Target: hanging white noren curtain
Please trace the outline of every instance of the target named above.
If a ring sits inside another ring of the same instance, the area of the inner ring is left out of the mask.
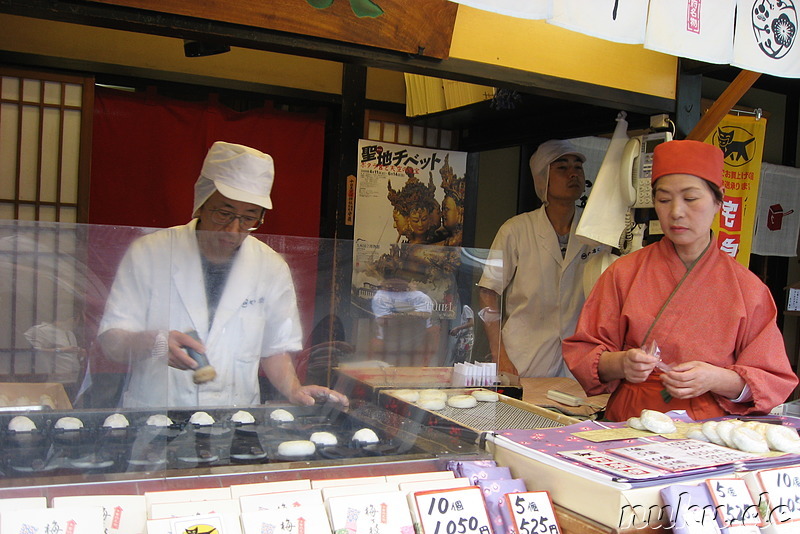
[[[751,252],[759,255],[792,257],[797,255],[798,234],[800,236],[800,169],[763,162],[761,166],[761,175],[756,212],[756,223]]]
[[[797,42],[800,0],[450,0],[474,8],[520,18],[545,19],[550,23],[572,31],[614,42],[630,44],[641,44],[654,51],[711,63],[729,64],[743,69],[786,78],[800,78],[800,46]]]
[[[716,64],[729,64],[733,57],[734,28],[736,0],[680,0],[650,0],[649,12],[644,47],[659,52]]]
[[[648,0],[553,0],[553,14],[548,23],[591,36],[620,43],[635,44],[640,44],[644,43]]]
[[[628,123],[625,119],[624,113],[620,113],[612,138],[605,153],[595,181],[576,229],[577,238],[590,245],[604,244],[615,248],[620,246],[620,238],[625,228],[627,214],[629,207],[622,193],[623,188],[631,181],[620,172],[624,148],[629,138],[627,134]]]
[[[552,12],[551,8],[553,0],[455,0],[457,3],[483,10],[513,17],[529,19],[546,19],[550,17]]]
[[[783,77],[800,77],[800,45],[797,44],[798,14],[797,10],[800,0],[783,0],[779,2],[764,0],[738,0],[736,19],[736,37],[734,43],[734,56],[731,64],[742,69]]]

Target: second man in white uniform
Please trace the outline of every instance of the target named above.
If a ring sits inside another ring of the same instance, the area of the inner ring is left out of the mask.
[[[479,283],[482,309],[479,315],[483,321],[494,359],[498,364],[499,371],[526,377],[571,376],[562,359],[561,341],[573,333],[579,313],[584,302],[583,271],[588,259],[599,250],[579,242],[574,235],[580,214],[575,205],[585,191],[584,156],[568,141],[552,140],[541,144],[530,160],[536,194],[543,202],[542,208],[512,217],[501,226],[493,242],[489,262]]]

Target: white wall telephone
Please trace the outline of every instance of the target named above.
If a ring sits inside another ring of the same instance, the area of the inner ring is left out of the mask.
[[[635,208],[648,208],[653,207],[651,188],[651,182],[654,147],[661,143],[672,140],[672,134],[668,132],[658,132],[634,137],[628,140],[623,151],[621,167],[621,178],[622,196],[628,205]]]

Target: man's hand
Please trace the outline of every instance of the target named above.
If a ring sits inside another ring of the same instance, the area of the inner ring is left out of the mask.
[[[188,347],[200,353],[205,353],[206,349],[204,345],[189,335],[179,331],[173,330],[169,332],[168,343],[168,358],[170,366],[181,370],[192,370],[198,367],[198,363],[186,352],[185,347]]]
[[[344,407],[349,406],[349,400],[343,395],[324,386],[312,385],[301,386],[296,374],[290,355],[286,353],[281,353],[262,359],[262,368],[271,382],[292,404],[309,406],[329,401],[338,402]]]
[[[349,406],[349,399],[344,395],[340,393],[323,386],[313,385],[306,385],[298,388],[291,393],[288,399],[291,403],[299,405],[311,406],[315,404],[321,404],[328,401],[339,403],[344,407]]]

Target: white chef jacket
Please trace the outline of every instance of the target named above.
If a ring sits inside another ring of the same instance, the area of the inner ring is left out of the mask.
[[[556,233],[543,208],[512,217],[502,225],[494,239],[489,256],[489,260],[478,285],[505,296],[503,301],[505,320],[500,334],[510,359],[522,377],[540,377],[571,376],[562,358],[561,341],[574,333],[577,319],[585,299],[582,280],[584,267],[592,255],[603,250],[602,246],[593,247],[582,243],[574,236],[580,213],[578,209],[571,225],[569,243],[563,259]]]
[[[164,229],[138,239],[129,248],[119,268],[108,298],[99,333],[115,328],[131,331],[161,330],[196,331],[207,349],[206,356],[218,374],[214,380],[198,385],[193,382],[193,372],[168,367],[167,356],[139,359],[133,362],[123,400],[125,407],[254,405],[260,402],[258,375],[261,358],[302,348],[302,334],[292,277],[285,260],[267,245],[251,236],[245,237],[235,257],[211,326],[209,320],[202,266],[195,229],[196,219],[185,225]]]

